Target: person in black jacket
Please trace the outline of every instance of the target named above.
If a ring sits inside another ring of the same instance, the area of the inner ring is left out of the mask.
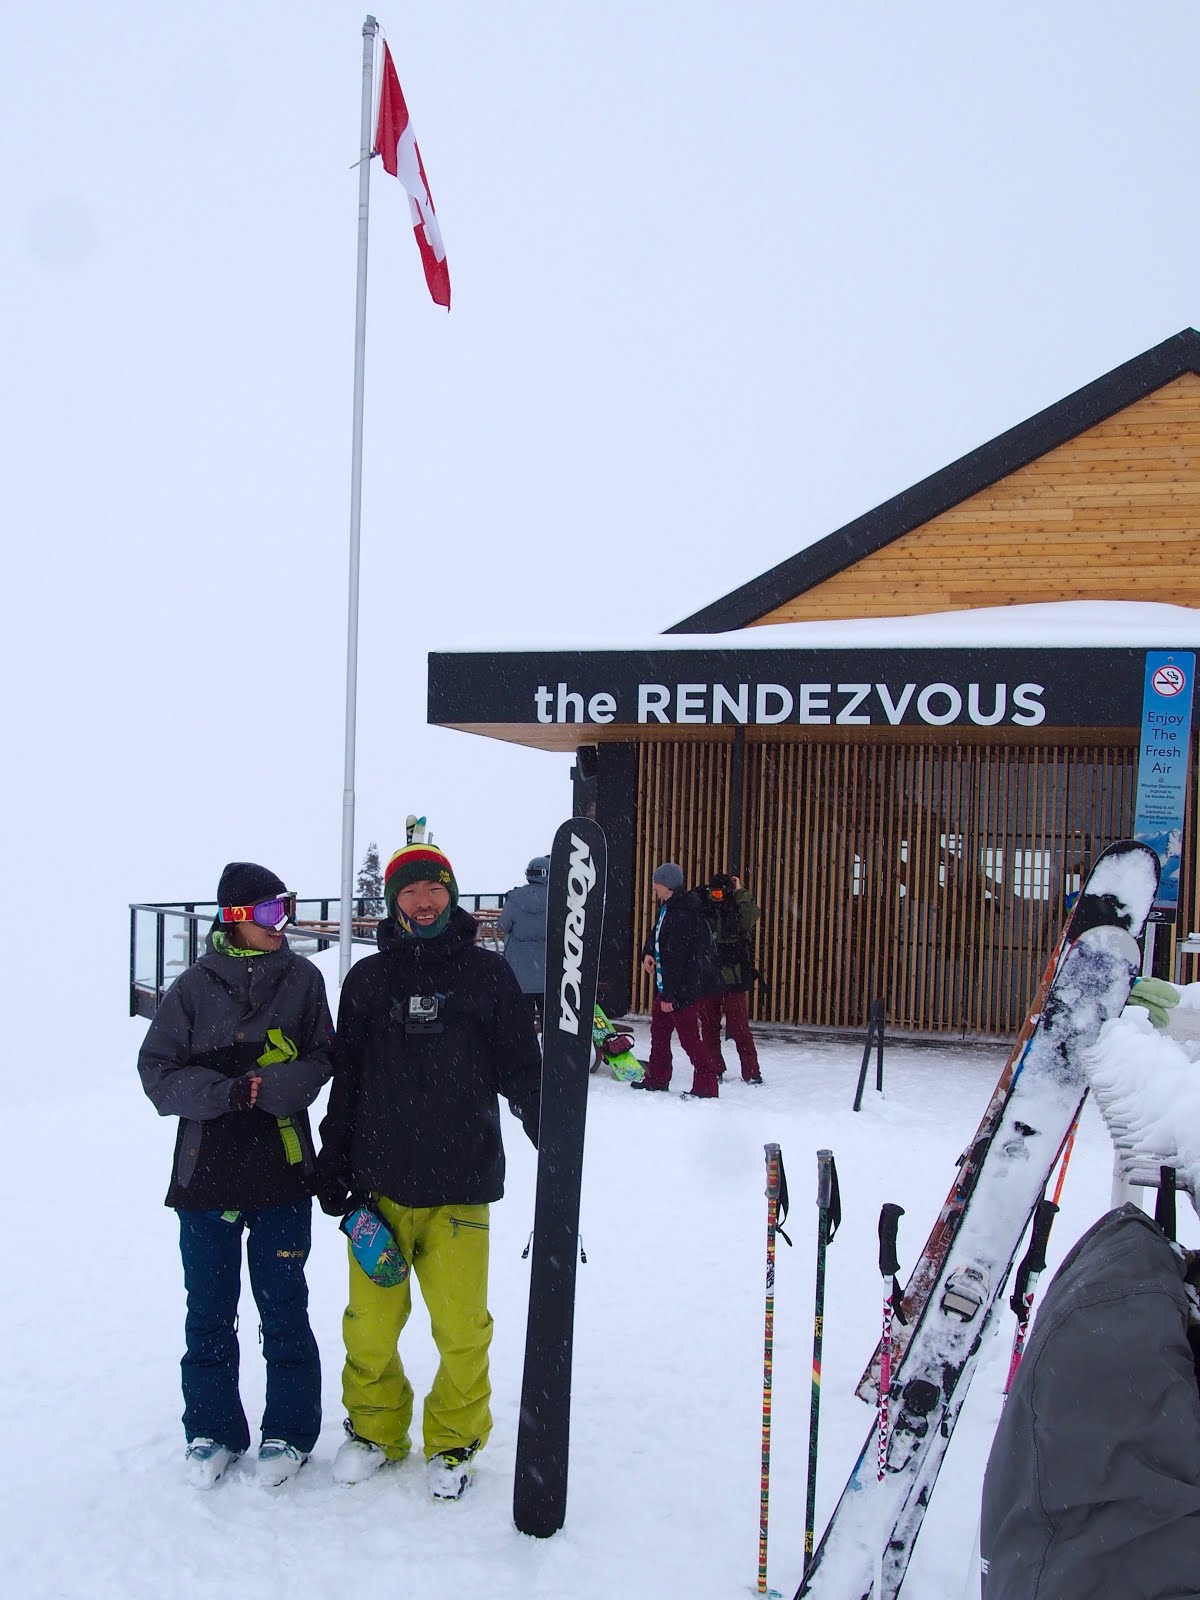
[[[698,894],[685,892],[683,872],[676,863],[663,863],[653,873],[656,919],[643,947],[643,967],[654,981],[651,1021],[651,1049],[646,1074],[630,1087],[647,1091],[667,1091],[672,1074],[671,1036],[676,1033],[693,1067],[693,1080],[689,1098],[716,1098],[719,1093],[720,1056],[701,1037],[699,1017],[701,998],[720,989],[713,942]]]
[[[332,1026],[320,971],[289,950],[283,931],[296,904],[277,875],[254,863],[234,862],[224,868],[218,888],[219,912],[203,954],[165,994],[143,1042],[137,1063],[144,1090],[161,1115],[179,1117],[172,1176],[165,1203],[177,1210],[187,1299],[186,1352],[181,1363],[188,1477],[196,1487],[211,1487],[251,1442],[238,1391],[237,1309],[241,1282],[241,1236],[246,1229],[250,1283],[259,1310],[268,1381],[256,1473],[260,1481],[278,1487],[303,1465],[315,1445],[321,1422],[319,1356],[309,1322],[305,1263],[309,1252],[314,1152],[306,1110],[332,1072]]]
[[[413,843],[393,854],[384,877],[388,917],[378,930],[379,953],[354,965],[342,989],[335,1075],[322,1133],[317,1197],[328,1214],[344,1215],[368,1200],[385,1220],[421,1287],[441,1361],[423,1408],[423,1441],[431,1492],[438,1499],[458,1498],[470,1481],[472,1459],[491,1434],[489,1360],[492,1320],[487,1308],[489,1204],[502,1196],[505,1166],[497,1096],[504,1095],[536,1146],[539,1118],[541,1061],[537,1037],[518,982],[503,957],[476,944],[476,921],[459,907],[454,871],[444,853],[429,843]],[[411,1310],[411,1278],[386,1288],[373,1281],[350,1255],[349,1304],[344,1317],[346,1436],[334,1464],[335,1481],[354,1484],[409,1453],[414,1395],[398,1356],[398,1339]]]

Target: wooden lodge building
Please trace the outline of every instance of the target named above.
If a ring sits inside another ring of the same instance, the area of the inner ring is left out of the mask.
[[[755,992],[752,1013],[759,1021],[861,1030],[872,999],[885,997],[889,1028],[920,1034],[999,1038],[1018,1029],[1080,874],[1105,844],[1132,831],[1146,649],[1187,650],[1200,642],[1200,334],[1190,328],[1112,371],[671,628],[646,649],[432,653],[429,659],[429,722],[545,749],[575,750],[575,808],[597,816],[609,839],[609,890],[600,998],[613,1015],[650,1009],[637,951],[651,916],[651,872],[661,860],[678,860],[691,883],[724,866],[741,873],[763,909],[756,955],[766,984]],[[1129,643],[1079,632],[1014,644],[995,624],[975,642],[965,614],[981,608],[1093,600],[1169,605],[1161,637]],[[1194,759],[1182,856],[1178,938],[1200,926]],[[812,624],[851,620],[834,644],[812,642]],[[1163,971],[1170,973],[1175,928],[1158,942]],[[938,613],[957,613],[963,644],[924,643],[959,636]],[[887,633],[862,619],[909,618]],[[856,639],[900,637],[885,648]]]

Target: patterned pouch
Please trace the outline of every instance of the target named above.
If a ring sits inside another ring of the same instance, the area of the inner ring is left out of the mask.
[[[408,1276],[409,1266],[396,1240],[381,1215],[369,1205],[363,1205],[348,1214],[339,1225],[348,1238],[356,1262],[372,1281],[384,1288],[401,1285]]]

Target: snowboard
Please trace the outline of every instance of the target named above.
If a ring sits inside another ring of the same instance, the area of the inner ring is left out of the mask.
[[[559,827],[552,846],[548,885],[546,971],[541,1100],[528,1319],[516,1453],[512,1516],[519,1531],[545,1539],[562,1527],[566,1510],[575,1286],[586,1107],[593,1045],[592,1032],[606,887],[606,839],[600,827],[589,819],[575,818]]]
[[[916,1327],[934,1281],[938,1277],[975,1184],[1003,1106],[1020,1071],[1052,983],[1070,945],[1090,926],[1109,924],[1139,932],[1150,912],[1158,882],[1158,859],[1154,851],[1139,842],[1124,839],[1107,846],[1095,860],[1062,927],[1032,1003],[975,1134],[960,1161],[959,1170],[906,1285],[900,1304],[905,1321],[896,1325],[893,1341],[893,1366],[899,1362]],[[855,1390],[860,1398],[872,1405],[877,1397],[880,1353],[878,1344]]]
[[[602,1063],[609,1066],[615,1078],[623,1082],[640,1081],[644,1078],[645,1067],[632,1051],[611,1052],[611,1041],[622,1037],[622,1032],[613,1025],[598,1003],[593,1012],[592,1039],[598,1056],[592,1070],[596,1071]]]
[[[923,1305],[906,1333],[904,1349],[894,1353],[889,1389],[890,1429],[882,1478],[878,1474],[878,1420],[873,1424],[817,1551],[796,1592],[796,1600],[892,1600],[899,1591],[960,1409],[1020,1243],[1088,1089],[1082,1059],[1104,1022],[1122,1010],[1141,964],[1136,940],[1153,900],[1159,866],[1154,852],[1130,845],[1109,860],[1102,877],[1105,891],[1093,893],[1099,860],[1081,895],[1083,929],[1067,939],[982,1150],[976,1151],[973,1178],[928,1285]],[[882,1593],[875,1594],[875,1560],[883,1549]]]

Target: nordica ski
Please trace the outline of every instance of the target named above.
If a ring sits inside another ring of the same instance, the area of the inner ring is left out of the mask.
[[[1139,933],[1151,909],[1158,882],[1158,858],[1153,850],[1137,841],[1122,840],[1107,847],[1095,861],[1068,916],[1039,983],[1038,990],[976,1132],[960,1160],[958,1173],[908,1280],[899,1308],[905,1321],[898,1323],[893,1344],[893,1366],[901,1359],[944,1262],[973,1189],[1004,1104],[1023,1063],[1052,982],[1072,942],[1091,925],[1115,925]],[[878,1345],[855,1391],[867,1405],[877,1402],[880,1351]]]
[[[516,1455],[513,1509],[515,1525],[524,1533],[547,1538],[564,1525],[566,1507],[576,1259],[586,1110],[606,883],[606,840],[597,823],[577,817],[558,828],[551,853],[547,905],[546,993],[543,1022],[543,1068],[528,1323]]]
[[[972,1180],[913,1327],[906,1328],[905,1349],[893,1352],[890,1387],[890,1434],[882,1478],[876,1475],[878,1427],[873,1425],[812,1562],[795,1595],[821,1600],[893,1600],[899,1589],[977,1360],[1023,1235],[1088,1089],[1082,1058],[1105,1021],[1121,1012],[1139,968],[1137,940],[1157,884],[1157,856],[1130,845],[1106,869],[1103,893],[1092,895],[1094,871],[1080,898],[1091,897],[1084,916],[1088,923],[1064,948],[983,1149],[977,1152]],[[877,1542],[882,1550],[882,1576],[875,1574]]]

